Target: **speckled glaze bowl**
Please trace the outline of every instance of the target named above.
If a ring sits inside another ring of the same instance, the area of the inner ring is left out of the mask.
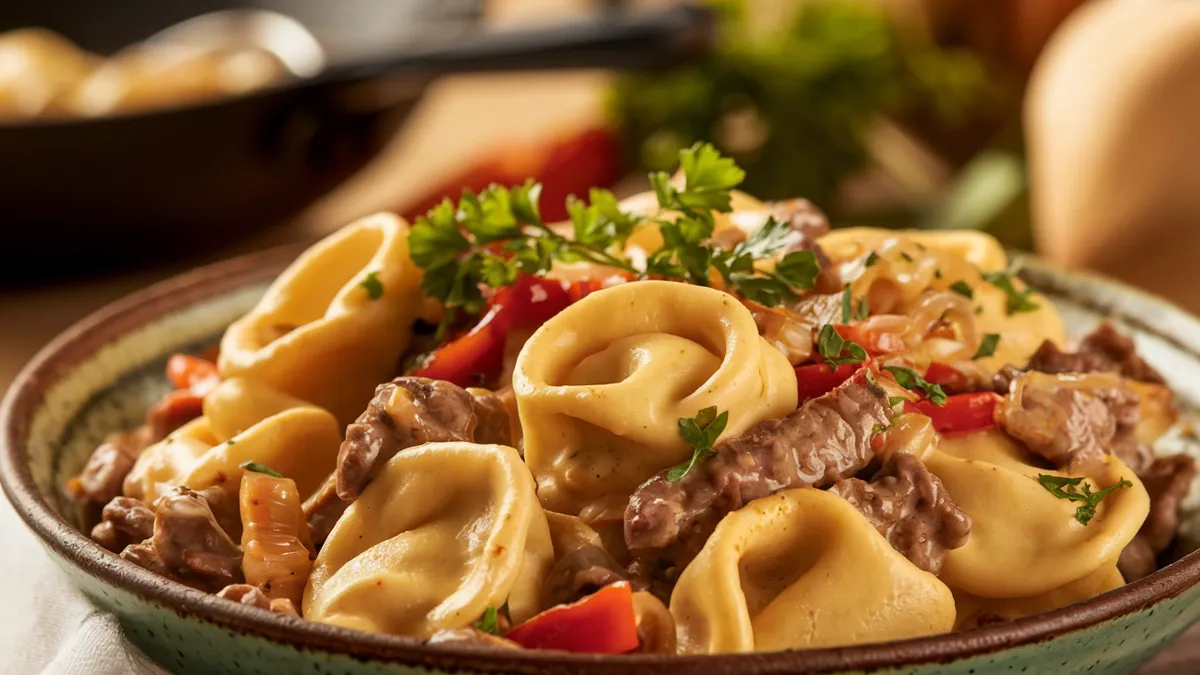
[[[129,639],[159,664],[179,673],[304,673],[367,674],[431,672],[482,672],[697,675],[744,673],[933,673],[963,675],[1014,673],[1122,673],[1132,671],[1200,617],[1200,552],[1195,552],[1146,578],[1092,600],[1046,614],[966,632],[891,643],[831,649],[714,657],[599,657],[530,652],[510,653],[423,646],[405,638],[368,634],[281,616],[216,598],[156,576],[101,549],[77,529],[78,517],[60,491],[65,479],[80,469],[91,450],[107,432],[139,424],[145,408],[168,388],[162,369],[169,353],[214,345],[226,325],[250,308],[268,284],[301,250],[292,246],[200,269],[140,292],[85,319],[48,345],[20,374],[0,408],[0,469],[5,493],[65,576],[101,607],[117,615]],[[1105,316],[1135,336],[1144,356],[1170,378],[1186,410],[1200,402],[1200,322],[1167,303],[1106,280],[1060,271],[1030,260],[1023,275],[1057,304],[1073,331],[1083,331]],[[1181,540],[1190,551],[1200,539],[1200,490],[1194,490]],[[1189,439],[1180,435],[1164,440],[1190,452]]]

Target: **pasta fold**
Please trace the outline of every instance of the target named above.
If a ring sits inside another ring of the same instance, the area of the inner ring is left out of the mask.
[[[1012,620],[1035,614],[1047,612],[1086,600],[1122,586],[1124,581],[1115,563],[1110,563],[1080,579],[1038,595],[1020,598],[982,598],[959,592],[955,593],[957,616],[955,630],[966,630],[991,621]]]
[[[410,325],[422,310],[419,271],[408,257],[408,225],[394,214],[380,213],[360,220],[334,233],[305,252],[274,282],[254,309],[230,326],[222,338],[219,365],[222,378],[244,376],[330,411],[345,425],[363,411],[377,384],[389,380],[410,337]]]
[[[786,358],[759,336],[753,317],[737,299],[716,289],[662,281],[648,281],[621,285],[593,293],[547,322],[529,339],[518,357],[512,382],[524,431],[525,460],[537,481],[539,497],[548,510],[572,514],[607,494],[626,495],[655,473],[687,459],[691,453],[678,432],[677,419],[694,416],[709,405],[729,414],[724,436],[738,434],[761,419],[779,417],[795,409],[797,401],[796,377]]]
[[[520,622],[539,611],[538,595],[554,558],[547,520],[534,492],[534,483],[515,449],[504,446],[452,442],[432,443],[405,451],[390,460],[382,474],[372,481],[335,526],[316,559],[304,597],[303,616],[311,620],[368,631],[426,638],[440,630],[467,627],[490,607],[508,606],[513,621]]]
[[[1084,475],[1094,492],[1125,479],[1133,485],[1113,491],[1096,509],[1096,514],[1086,526],[1075,517],[1079,503],[1056,497],[1036,480],[1039,474],[1062,476],[1081,475],[1038,467],[1025,450],[1001,431],[990,431],[942,439],[938,451],[925,458],[928,468],[939,477],[960,508],[972,518],[971,536],[963,547],[948,552],[940,578],[955,591],[986,598],[1024,598],[1048,593],[1111,565],[1136,534],[1149,512],[1149,497],[1139,478],[1116,457],[1106,456],[1104,462]]]
[[[949,631],[955,622],[955,608],[951,591],[933,575],[916,567],[888,544],[853,506],[833,493],[812,489],[793,489],[754,501],[724,518],[697,557],[682,571],[672,596],[670,610],[675,619],[681,653],[747,652],[833,646],[907,638]]]

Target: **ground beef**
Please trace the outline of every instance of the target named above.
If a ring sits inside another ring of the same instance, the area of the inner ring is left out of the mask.
[[[826,394],[807,402],[784,418],[759,422],[743,434],[718,444],[713,455],[677,482],[669,481],[665,470],[643,484],[632,494],[625,516],[625,540],[634,558],[671,558],[680,566],[691,560],[723,516],[751,501],[791,487],[824,487],[854,475],[874,457],[870,442],[877,425],[887,425],[891,411],[887,394],[866,370]]]
[[[568,552],[559,559],[547,577],[543,590],[542,603],[544,607],[571,603],[595,592],[607,585],[627,579],[623,569],[607,551],[599,546],[585,545]]]
[[[1091,460],[1115,453],[1136,472],[1148,463],[1149,450],[1133,438],[1133,430],[1138,420],[1138,395],[1115,382],[1091,385],[1085,382],[1035,372],[1020,375],[1013,380],[1010,393],[997,408],[997,422],[1009,435],[1023,442],[1028,449],[1060,467]]]
[[[117,496],[113,498],[103,509],[101,522],[92,529],[91,538],[108,550],[118,553],[131,544],[139,543],[153,536],[155,512],[143,502],[137,499]]]
[[[844,498],[860,511],[875,528],[890,544],[918,567],[935,575],[939,573],[947,551],[966,545],[972,522],[968,515],[957,507],[939,479],[929,471],[919,458],[903,452],[896,452],[889,456],[869,483],[854,477],[836,482],[830,491]]]
[[[1122,553],[1118,566],[1127,582],[1147,575],[1157,569],[1157,555],[1166,550],[1176,536],[1179,522],[1179,505],[1189,492],[1197,470],[1194,461],[1185,454],[1156,458],[1150,466],[1138,475],[1150,496],[1151,506],[1147,519],[1133,541]]]
[[[1166,384],[1162,376],[1137,354],[1133,340],[1117,331],[1113,325],[1106,321],[1082,339],[1076,352],[1063,352],[1050,341],[1045,341],[1030,359],[1027,369],[1052,374],[1104,372],[1111,372],[1136,381],[1158,384]]]
[[[214,592],[243,580],[241,565],[242,555],[238,546],[220,526],[205,496],[185,487],[174,487],[155,502],[155,518],[152,538],[141,543],[129,546],[121,553],[122,557],[158,573],[199,589]]]

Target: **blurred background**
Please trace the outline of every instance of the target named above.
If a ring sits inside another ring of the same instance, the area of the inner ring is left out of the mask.
[[[559,217],[564,196],[601,184],[625,193],[641,189],[647,169],[672,168],[678,148],[710,139],[749,171],[745,189],[761,198],[807,197],[827,211],[834,225],[977,229],[1071,267],[1101,270],[1200,311],[1200,286],[1189,274],[1200,231],[1200,133],[1200,3],[1144,0],[709,0],[716,33],[708,53],[686,50],[666,59],[672,67],[633,71],[605,69],[365,76],[363,65],[387,62],[389,50],[461,48],[496,30],[527,30],[573,21],[595,24],[597,8],[615,12],[674,3],[578,0],[201,2],[157,3],[138,0],[106,3],[66,2],[49,13],[37,3],[9,2],[0,12],[0,174],[0,317],[0,389],[45,340],[102,303],[193,265],[275,244],[318,237],[362,215],[386,208],[410,216],[460,189],[537,178],[545,183],[543,209]],[[175,31],[176,45],[146,36],[207,10],[257,4],[289,13],[302,28],[273,26],[270,38],[249,49],[229,36],[245,27]],[[240,103],[244,99],[284,107],[300,100],[305,115],[274,118]],[[239,115],[268,126],[271,140],[225,128]],[[325,50],[318,60],[304,53],[306,28]],[[348,124],[345,110],[370,110]],[[59,33],[20,31],[37,25]]]

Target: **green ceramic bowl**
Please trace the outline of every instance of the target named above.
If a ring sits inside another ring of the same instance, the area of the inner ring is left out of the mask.
[[[288,247],[203,268],[138,293],[85,319],[47,346],[18,377],[0,409],[0,463],[4,490],[25,522],[41,538],[52,561],[97,604],[118,617],[129,639],[157,662],[180,673],[335,673],[492,672],[613,674],[835,673],[856,672],[976,674],[1022,673],[1121,673],[1133,670],[1200,617],[1200,553],[1194,553],[1144,579],[1084,603],[1042,615],[967,632],[892,643],[792,652],[710,657],[597,657],[528,652],[512,653],[423,646],[405,638],[368,634],[276,615],[206,595],[149,573],[101,549],[77,529],[78,518],[59,491],[64,479],[79,470],[91,450],[107,432],[137,425],[145,408],[168,388],[162,369],[168,354],[215,344],[225,326],[252,306],[269,281],[300,252]],[[1136,337],[1144,356],[1169,377],[1187,409],[1200,400],[1200,322],[1171,305],[1109,281],[1060,271],[1030,260],[1024,276],[1055,301],[1073,330],[1082,331],[1107,316]],[[1199,493],[1189,507],[1182,541],[1193,551],[1197,540]],[[1163,441],[1185,449],[1189,441],[1180,435]]]

